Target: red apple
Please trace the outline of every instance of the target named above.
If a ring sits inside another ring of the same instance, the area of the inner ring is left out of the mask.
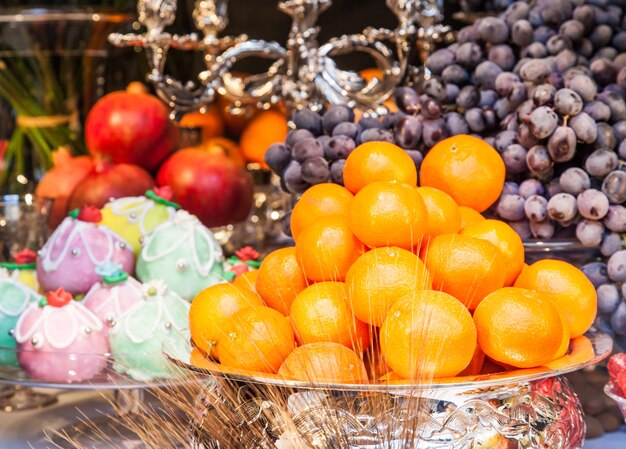
[[[93,155],[104,155],[116,163],[124,163],[138,165],[150,171],[156,169],[159,165],[175,148],[178,138],[178,130],[175,124],[169,119],[169,111],[158,98],[142,91],[131,85],[128,90],[110,93],[99,100],[93,107],[87,117],[85,127],[85,137],[87,146]]]
[[[176,152],[166,160],[157,175],[157,184],[170,186],[173,192],[173,201],[178,203],[184,209],[197,216],[207,227],[214,227],[243,221],[248,215],[251,209],[253,193],[253,183],[250,174],[231,160],[219,153],[210,153],[196,149],[185,149]]]

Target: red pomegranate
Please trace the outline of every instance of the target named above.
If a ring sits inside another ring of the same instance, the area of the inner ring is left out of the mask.
[[[88,205],[101,208],[112,198],[117,198],[129,196],[139,196],[143,194],[154,186],[154,180],[144,169],[138,166],[129,164],[112,164],[106,161],[98,160],[93,169],[76,187],[69,201],[69,210]]]
[[[248,215],[251,209],[253,193],[253,183],[250,174],[231,160],[219,153],[210,153],[196,149],[185,149],[176,152],[165,161],[157,176],[157,184],[170,186],[173,192],[173,201],[179,204],[188,211],[194,214],[208,227],[214,227],[243,221]]]
[[[99,100],[92,108],[87,117],[85,127],[85,137],[87,146],[93,155],[104,155],[116,163],[136,164],[150,171],[155,170],[176,146],[178,138],[178,130],[176,126],[169,118],[169,111],[158,98],[137,87],[138,83],[134,83],[129,86],[128,90],[110,93]]]

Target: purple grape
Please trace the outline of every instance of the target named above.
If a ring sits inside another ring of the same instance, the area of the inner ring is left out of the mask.
[[[585,33],[585,26],[581,21],[575,20],[568,20],[562,24],[559,30],[559,33],[573,42],[577,42],[581,40]]]
[[[319,114],[309,109],[303,109],[296,112],[293,117],[293,121],[295,125],[298,129],[305,129],[311,132],[313,135],[318,136],[322,133],[322,120]]]
[[[480,101],[480,92],[476,87],[471,85],[467,85],[462,88],[459,93],[456,100],[458,108],[462,111],[464,111],[477,106]]]
[[[480,38],[480,34],[476,26],[471,25],[462,28],[457,34],[457,42],[462,44],[468,42],[477,42]]]
[[[324,129],[328,134],[332,134],[335,127],[339,124],[345,122],[353,122],[355,117],[352,109],[344,105],[333,105],[323,114],[322,119],[322,125]]]
[[[457,85],[453,84],[446,84],[446,96],[445,103],[447,104],[451,104],[456,102],[456,98],[457,98],[460,91],[460,89]]]
[[[525,218],[525,211],[524,209],[525,199],[518,195],[510,194],[512,195],[505,195],[501,196],[499,201],[497,204],[497,212],[500,217],[506,220],[517,221]]]
[[[603,237],[602,243],[600,247],[601,254],[605,256],[605,257],[609,257],[621,249],[623,244],[623,240],[621,235],[613,232],[610,232]]]
[[[494,111],[499,119],[503,119],[508,116],[511,115],[515,118],[515,114],[510,113],[513,109],[510,102],[507,98],[499,98],[494,105]]]
[[[515,108],[527,100],[528,96],[528,90],[526,84],[520,82],[513,85],[513,88],[509,94],[508,97],[511,107]]]
[[[549,153],[546,147],[541,145],[538,145],[531,147],[527,154],[526,161],[529,168],[533,173],[540,174],[544,174],[550,171],[552,167],[553,163]]]
[[[621,233],[626,232],[626,208],[621,205],[611,205],[608,212],[603,221],[604,225],[610,230],[614,232]]]
[[[566,162],[570,160],[574,157],[576,150],[576,136],[573,130],[568,127],[561,126],[556,129],[548,141],[548,151],[555,162]]]
[[[516,183],[511,181],[506,181],[503,186],[502,190],[501,195],[518,195],[519,193],[519,184]]]
[[[446,97],[447,93],[444,84],[437,78],[433,77],[423,82],[423,89],[426,94],[435,99],[440,101],[444,101]]]
[[[421,138],[423,125],[421,120],[414,116],[405,116],[396,123],[395,130],[395,141],[398,146],[408,149],[416,149]]]
[[[464,117],[468,125],[470,130],[475,133],[480,133],[484,131],[486,127],[483,111],[479,108],[475,107],[476,108],[471,108],[466,111]]]
[[[622,97],[614,92],[609,92],[605,91],[598,95],[598,99],[606,104],[609,108],[611,112],[611,117],[610,117],[612,121],[618,121],[626,119],[626,103]]]
[[[561,222],[567,222],[575,218],[577,214],[577,204],[576,199],[573,195],[566,193],[558,193],[550,198],[548,202],[548,214],[551,219]]]
[[[445,117],[445,121],[447,128],[452,136],[462,134],[469,134],[469,128],[465,119],[462,115],[456,112],[449,112]]]
[[[314,157],[306,160],[301,164],[301,173],[302,179],[312,185],[330,181],[331,176],[328,162],[322,157]]]
[[[385,142],[394,143],[394,136],[392,132],[386,129],[376,128],[370,128],[363,131],[360,135],[360,142],[363,143],[373,141],[380,141]]]
[[[338,124],[333,128],[332,135],[333,137],[340,136],[346,136],[350,138],[355,141],[356,141],[359,132],[358,127],[355,123],[351,122],[344,122]]]
[[[406,114],[402,112],[396,112],[394,113],[390,113],[385,115],[382,120],[382,124],[384,128],[390,129],[394,128],[397,122],[402,118],[406,116]]]
[[[483,41],[493,44],[501,44],[507,41],[509,34],[509,28],[505,21],[499,18],[493,17],[485,17],[480,20],[477,25],[480,36]]]
[[[527,148],[531,148],[539,143],[539,139],[535,138],[530,130],[529,126],[525,124],[521,124],[518,128],[517,133],[517,138],[519,143],[523,146]]]
[[[583,38],[580,43],[577,49],[577,53],[581,56],[583,56],[589,58],[594,52],[593,44],[587,39]]]
[[[492,107],[498,99],[498,93],[494,90],[489,89],[485,90],[480,90],[480,96],[479,107]]]
[[[598,178],[603,178],[618,167],[618,156],[612,151],[601,149],[593,152],[589,156],[585,161],[584,168],[591,176]]]
[[[541,5],[543,6],[540,11],[541,18],[543,19],[544,23],[556,26],[560,25],[571,17],[573,10],[573,3],[566,1],[553,1],[547,2]]]
[[[495,84],[495,88],[498,93],[503,96],[508,96],[513,89],[514,85],[520,82],[521,80],[517,74],[510,72],[502,72],[496,77]]]
[[[544,139],[552,135],[558,124],[558,117],[552,109],[546,106],[542,106],[531,112],[529,123],[532,134],[539,139]]]
[[[518,123],[517,114],[515,113],[508,113],[503,119],[502,117],[501,125],[501,129],[509,131],[517,131],[519,122]],[[497,117],[500,118],[500,117],[497,113]]]
[[[286,236],[291,237],[292,237],[292,233],[290,223],[292,213],[293,212],[289,211],[280,219],[280,226],[282,231]]]
[[[520,183],[519,194],[523,197],[527,199],[534,195],[544,195],[545,189],[542,183],[536,179],[532,178],[528,178],[530,179],[526,179]]]
[[[311,186],[310,184],[303,180],[302,175],[301,169],[301,165],[297,162],[292,160],[287,166],[284,171],[282,175],[282,179],[288,191],[292,193],[302,193]]]
[[[297,141],[293,146],[291,150],[292,152],[292,156],[294,160],[301,163],[307,159],[315,157],[323,157],[324,151],[322,144],[314,138],[308,137]]]
[[[592,262],[583,266],[582,269],[583,272],[596,288],[603,284],[609,282],[609,280],[606,263],[600,262]]]
[[[577,207],[581,216],[590,220],[601,220],[608,213],[609,207],[609,202],[607,197],[601,191],[594,189],[587,189],[577,196]]]
[[[589,247],[597,247],[602,241],[604,231],[604,227],[601,222],[596,221],[592,220],[583,220],[577,224],[576,229],[576,237],[584,246]]]
[[[533,41],[540,42],[545,44],[551,36],[556,35],[556,31],[549,27],[545,26],[537,26],[533,32]]]
[[[533,111],[534,111],[535,107],[535,106],[532,100],[527,100],[518,107],[517,112],[518,117],[522,122],[527,123],[530,121],[530,116]]]
[[[618,148],[618,153],[621,159],[626,159],[626,140],[622,140]]]
[[[286,139],[286,143],[288,147],[293,147],[296,142],[303,139],[308,138],[313,138],[315,137],[309,130],[301,129],[296,130],[292,130],[288,132]]]
[[[617,122],[613,124],[613,128],[615,136],[618,142],[623,142],[626,138],[626,120],[622,120]]]
[[[582,111],[583,107],[583,101],[580,95],[571,89],[567,88],[562,88],[557,91],[554,98],[554,106],[556,111],[562,115],[573,116]]]
[[[616,334],[621,335],[626,335],[626,302],[621,302],[611,316],[610,321],[611,327]]]
[[[269,166],[272,171],[278,174],[284,170],[291,160],[291,151],[286,144],[279,143],[275,143],[269,147],[266,151],[264,158],[265,163]]]
[[[626,52],[626,31],[620,31],[614,35],[612,42],[613,46],[620,52]]]
[[[533,237],[544,240],[548,240],[552,238],[555,233],[555,225],[549,220],[542,221],[530,221],[530,230]]]
[[[330,170],[332,182],[343,186],[344,184],[343,178],[343,174],[345,163],[345,159],[340,159],[333,162],[330,167]]]
[[[347,158],[350,153],[355,149],[355,144],[354,140],[347,136],[342,135],[331,137],[324,147],[324,154],[325,158],[331,161],[338,159],[343,159]]]
[[[465,42],[459,46],[455,54],[456,62],[461,65],[467,69],[472,69],[481,62],[483,56],[482,51],[480,46],[474,42]]]
[[[594,55],[593,59],[601,58],[605,58],[611,60],[613,60],[617,55],[618,54],[616,49],[611,47],[603,47],[596,51],[595,55]]]
[[[454,53],[447,49],[439,49],[429,55],[426,61],[426,66],[429,70],[435,74],[441,74],[445,68],[455,63],[456,58]]]
[[[535,83],[539,83],[549,75],[551,71],[550,64],[546,60],[542,59],[538,59],[534,60],[530,60],[520,67],[520,75],[523,80]]]
[[[588,114],[591,118],[597,122],[601,122],[608,121],[611,115],[611,110],[607,105],[599,101],[595,100],[585,104],[584,108],[584,112]]]
[[[568,120],[568,124],[574,131],[578,140],[583,143],[590,144],[596,141],[598,131],[596,123],[592,117],[585,112],[581,112]]]
[[[596,23],[595,16],[595,10],[592,5],[584,4],[575,8],[573,12],[573,18],[579,21],[583,24],[586,34],[592,31]]]
[[[516,174],[523,173],[527,170],[526,160],[527,150],[522,146],[518,144],[511,145],[502,152],[502,158],[505,164],[508,173]]]
[[[510,46],[506,45],[493,45],[489,50],[488,55],[488,59],[498,65],[501,69],[506,70],[510,70],[514,67],[516,59],[513,51]]]
[[[441,117],[441,105],[435,100],[429,98],[423,103],[421,111],[422,115],[425,119],[436,119]]]
[[[539,42],[533,42],[522,51],[522,56],[535,59],[542,58],[548,55],[548,51],[546,47],[543,43]]]
[[[530,229],[530,225],[529,221],[524,219],[525,220],[514,221],[507,222],[515,231],[523,241],[531,238],[532,234]]]
[[[570,78],[566,78],[565,82],[565,86],[570,89],[577,93],[583,100],[587,102],[592,101],[595,97],[597,93],[597,87],[595,83],[590,76],[583,74],[576,74]]]
[[[533,42],[533,28],[530,22],[526,20],[519,20],[512,25],[511,34],[511,38],[514,43],[519,46],[522,47],[526,46]]]
[[[464,68],[457,64],[451,64],[444,69],[442,73],[442,80],[446,83],[462,86],[468,83],[469,79],[470,79],[469,74]]]
[[[551,104],[554,98],[556,92],[556,88],[550,84],[541,84],[535,88],[532,98],[535,105],[540,106]]]
[[[493,62],[489,61],[484,61],[477,66],[474,72],[474,80],[476,85],[484,89],[495,89],[495,81],[498,76],[503,73],[502,68]]]
[[[422,153],[416,150],[406,150],[406,153],[410,156],[414,163],[418,171],[421,165],[423,158],[423,157]]]
[[[613,36],[613,32],[610,26],[602,24],[595,27],[588,38],[596,49],[606,46],[611,40]]]
[[[591,62],[590,68],[593,75],[593,79],[598,83],[603,86],[610,84],[615,82],[617,74],[617,69],[611,61],[605,58],[597,58]]]
[[[558,179],[552,179],[546,184],[545,188],[546,192],[546,197],[549,199],[563,192],[558,181]]]
[[[513,26],[521,20],[527,18],[529,14],[530,10],[529,4],[523,1],[516,1],[509,5],[504,14],[505,20],[509,26]]]
[[[448,136],[445,125],[444,119],[438,119],[436,120],[426,120],[423,122],[422,133],[422,137],[423,141],[427,148],[431,148],[438,142],[444,139]]]
[[[597,123],[597,128],[598,132],[595,143],[595,148],[613,151],[617,144],[617,140],[613,128],[609,125],[605,123]]]
[[[516,143],[517,135],[515,131],[506,130],[497,134],[495,138],[494,145],[497,151],[501,153],[512,144]]]
[[[607,175],[603,181],[601,189],[608,199],[611,204],[621,204],[626,202],[626,172],[620,171],[612,171]]]
[[[621,296],[619,290],[615,284],[612,283],[608,284],[609,283],[600,285],[597,289],[597,309],[600,314],[610,314],[614,312],[618,307],[621,301]]]
[[[607,272],[610,279],[615,282],[626,282],[626,250],[622,250],[615,253],[608,259],[607,266]]]
[[[576,196],[591,187],[590,179],[587,173],[579,167],[570,167],[563,172],[560,177],[559,180],[560,185],[563,192]]]
[[[548,217],[547,205],[548,203],[547,199],[541,196],[537,195],[531,195],[526,201],[524,208],[526,217],[530,220],[534,222],[540,222],[545,221]]]
[[[576,53],[569,49],[565,49],[557,54],[554,58],[554,62],[561,73],[568,69],[574,66],[577,61],[577,57]]]
[[[382,125],[381,121],[376,118],[372,117],[363,117],[358,123],[358,128],[359,132],[362,132],[369,129],[379,129],[383,128],[383,123]]]

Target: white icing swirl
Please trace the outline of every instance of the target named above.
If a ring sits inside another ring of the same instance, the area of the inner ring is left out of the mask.
[[[113,200],[108,205],[112,214],[122,217],[125,217],[129,223],[137,223],[141,234],[145,235],[150,231],[146,229],[145,222],[150,211],[158,205],[155,202],[145,197],[127,197]],[[173,207],[166,206],[167,215],[169,220],[174,216],[176,211]],[[135,217],[131,216],[135,213]]]
[[[116,316],[120,316],[122,312],[120,301],[120,289],[122,286],[126,287],[130,287],[138,297],[142,297],[142,287],[141,283],[132,277],[130,277],[122,283],[113,285],[109,290],[109,295],[106,301],[102,301],[93,311],[94,313],[99,314],[105,309],[109,309],[112,305]],[[87,306],[93,297],[95,292],[103,288],[103,283],[95,283],[90,289],[83,299],[83,304]]]
[[[111,231],[105,226],[73,219],[67,216],[54,232],[44,246],[39,252],[42,267],[45,272],[55,271],[59,268],[65,258],[70,252],[70,247],[76,236],[80,239],[92,264],[96,266],[103,264],[112,258],[116,242],[123,242],[128,249],[130,245]],[[107,251],[104,259],[98,259],[90,245],[90,238],[85,235],[87,230],[91,228],[95,228],[99,230],[106,239],[107,245]],[[68,227],[72,227],[64,242],[57,259],[53,259],[52,253],[54,249],[64,236]]]
[[[163,223],[154,229],[152,233],[148,235],[143,245],[141,255],[145,262],[153,262],[166,257],[174,252],[182,245],[186,243],[190,246],[192,259],[194,267],[201,276],[208,276],[216,263],[223,257],[222,249],[210,230],[200,223],[197,217],[183,210],[177,211],[173,220]],[[165,232],[172,228],[181,229],[184,231],[178,239],[170,242],[164,250],[160,252],[151,251],[160,233]],[[206,258],[206,262],[202,262],[201,256],[196,246],[196,239],[204,240],[210,252],[206,255],[202,254]]]
[[[31,304],[18,320],[15,330],[15,340],[21,344],[31,340],[37,333],[40,341],[42,339],[56,349],[64,349],[70,346],[86,328],[98,332],[103,330],[103,322],[83,305],[73,300],[68,304],[62,307],[45,306],[42,311],[37,303]],[[39,313],[37,318],[27,329],[25,323],[31,313]],[[63,331],[59,333],[59,324],[63,325]],[[64,321],[60,323],[59,317]]]

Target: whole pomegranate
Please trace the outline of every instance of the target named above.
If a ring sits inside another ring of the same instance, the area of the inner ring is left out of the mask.
[[[142,195],[154,186],[154,180],[144,169],[138,166],[129,164],[115,164],[102,160],[97,160],[93,169],[76,187],[69,201],[69,210],[89,205],[101,208],[112,198],[117,198]]]
[[[253,183],[250,174],[243,168],[222,154],[218,153],[211,153],[197,149],[183,149],[175,153],[167,159],[159,171],[157,177],[157,184],[170,186],[173,192],[173,201],[181,205],[181,207],[194,214],[208,227],[214,227],[242,221],[247,217],[251,209],[253,194]]]
[[[126,91],[113,92],[101,98],[90,111],[87,117],[85,127],[85,137],[87,146],[92,154],[110,158],[115,163],[124,163],[138,165],[150,171],[155,170],[176,146],[178,137],[178,130],[176,126],[169,118],[169,111],[158,98],[145,92],[137,83],[132,83]]]

